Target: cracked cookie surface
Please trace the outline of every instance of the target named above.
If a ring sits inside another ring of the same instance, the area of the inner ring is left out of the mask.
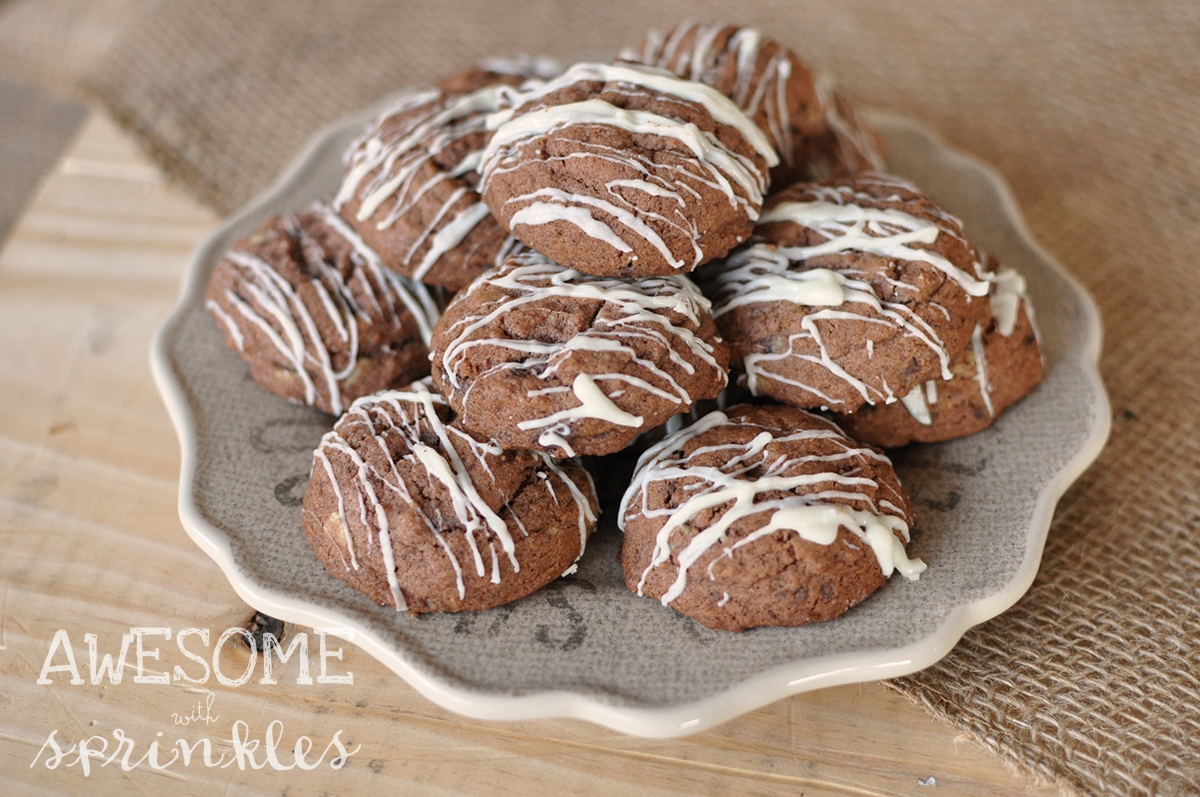
[[[435,329],[432,356],[434,380],[470,430],[494,437],[507,447],[539,449],[557,456],[612,453],[626,448],[637,435],[688,409],[697,401],[716,396],[727,382],[728,353],[708,312],[709,303],[685,276],[664,276],[627,280],[592,276],[558,265],[533,252],[512,257],[505,266],[487,273],[456,297]]]
[[[423,380],[401,390],[384,392],[358,400],[323,439],[315,453],[312,475],[303,502],[303,525],[308,541],[329,572],[379,603],[414,613],[484,609],[510,602],[535,591],[565,573],[582,554],[589,534],[595,529],[598,508],[590,476],[574,461],[557,461],[537,452],[504,450],[496,441],[476,436],[458,426],[448,404]]]

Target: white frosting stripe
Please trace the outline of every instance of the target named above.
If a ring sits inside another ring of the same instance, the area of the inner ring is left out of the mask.
[[[430,237],[427,233],[421,240],[428,240],[429,244],[425,254],[420,262],[413,271],[414,279],[420,280],[426,276],[441,257],[462,243],[470,233],[482,220],[491,214],[482,201],[476,201],[448,222],[443,225]],[[466,188],[460,188],[447,201],[439,212],[434,223],[441,222],[446,214],[460,200],[468,195],[477,196]]]
[[[535,429],[586,418],[597,418],[619,426],[638,427],[644,422],[642,416],[636,416],[622,410],[596,385],[594,379],[587,374],[579,373],[572,383],[572,391],[581,403],[578,407],[566,409],[543,418],[520,422],[516,425],[522,430]]]
[[[992,291],[991,296],[992,308],[998,331],[1005,337],[1011,336],[1015,328],[1022,302],[1026,300],[1026,282],[1023,276],[1014,269],[1009,268],[1000,270],[992,276]]]
[[[878,172],[886,171],[886,161],[871,128],[861,120],[845,96],[839,96],[835,88],[833,79],[828,75],[821,75],[816,79],[815,84],[819,103],[824,113],[825,124],[833,134],[838,153],[837,160],[842,167],[857,171],[866,170]],[[834,163],[819,164],[815,171],[827,171]],[[814,164],[810,163],[810,170],[814,170]],[[817,173],[817,177],[827,176]]]
[[[926,400],[925,385],[913,389],[900,399],[901,403],[907,409],[914,419],[923,425],[930,425],[932,421],[929,405]]]
[[[995,417],[994,406],[991,397],[992,389],[988,379],[987,370],[987,362],[983,338],[983,330],[981,325],[976,325],[971,340],[971,345],[975,363],[975,379],[978,385],[980,395],[990,416]]]
[[[214,300],[208,299],[205,303],[206,308],[216,317],[229,335],[239,352],[244,352],[245,338],[237,322]]]
[[[619,128],[634,134],[645,134],[673,138],[688,148],[700,164],[710,166],[710,172],[718,182],[725,183],[725,175],[732,177],[756,206],[761,203],[764,184],[761,174],[753,164],[729,150],[713,135],[702,131],[694,125],[666,116],[644,111],[622,109],[598,98],[536,109],[514,118],[497,129],[482,156],[486,171],[501,150],[512,147],[520,142],[574,125],[606,125]],[[731,187],[724,186],[732,204],[738,200]]]
[[[562,202],[540,201],[526,205],[511,216],[509,223],[512,229],[522,225],[539,226],[559,221],[570,223],[592,238],[603,242],[622,252],[632,252],[632,248],[606,224],[595,219],[588,208],[566,203],[574,201],[584,204],[601,205],[601,201],[567,194]],[[626,216],[621,222],[631,220],[645,228],[645,225],[632,214],[605,203],[605,211],[616,217],[620,213]],[[528,200],[531,195],[525,195],[517,198],[518,202]],[[541,189],[538,193],[543,195],[556,189]],[[669,260],[674,261],[674,257],[668,250],[666,254]],[[657,241],[661,243],[661,239],[655,234]]]

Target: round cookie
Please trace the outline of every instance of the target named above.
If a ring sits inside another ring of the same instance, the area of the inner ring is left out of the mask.
[[[977,325],[970,344],[952,360],[950,367],[953,377],[950,381],[932,380],[912,390],[897,403],[864,408],[841,419],[842,425],[858,440],[884,447],[898,447],[913,442],[938,442],[972,434],[990,426],[1001,412],[1030,393],[1043,378],[1043,361],[1032,309],[1025,292],[1025,281],[1015,270],[1005,269],[995,273],[991,298],[995,315],[987,326]]]
[[[389,271],[346,223],[327,206],[317,205],[307,212],[271,218],[255,233],[237,242],[213,270],[205,305],[223,330],[227,344],[244,358],[255,381],[284,398],[338,415],[354,398],[397,385],[402,385],[428,373],[428,341],[440,308],[428,288]]]
[[[894,177],[869,173],[855,178],[794,185],[771,197],[761,216],[753,241],[723,261],[706,266],[697,277],[713,304],[713,314],[731,350],[731,361],[746,371],[746,386],[756,396],[764,395],[794,406],[850,413],[865,404],[891,403],[931,378],[949,378],[951,358],[968,345],[976,324],[986,324],[991,311],[977,253],[964,236],[961,223],[909,183]]]
[[[507,603],[529,594],[572,569],[595,525],[598,507],[588,474],[574,461],[557,462],[534,451],[506,451],[493,440],[476,437],[458,426],[449,407],[423,380],[403,390],[384,392],[357,400],[315,451],[312,475],[303,502],[303,527],[311,546],[330,573],[381,604],[416,613],[483,609]]]
[[[739,631],[758,626],[796,626],[835,618],[881,587],[894,570],[914,579],[926,566],[905,554],[914,514],[887,457],[846,437],[832,422],[792,407],[736,405],[724,412],[713,412],[646,451],[622,503],[619,521],[625,535],[620,555],[626,585],[637,594],[656,598],[712,628]]]
[[[767,169],[778,160],[767,139],[730,99],[710,87],[640,65],[583,63],[514,99],[515,109],[494,116],[495,132],[482,155],[482,196],[495,215],[518,239],[556,262],[595,275],[629,278],[686,273],[705,261],[722,256],[750,234],[767,185]]]
[[[685,22],[667,31],[651,30],[640,47],[622,52],[623,59],[670,71],[683,78],[711,86],[733,100],[769,138],[781,161],[771,171],[772,185],[783,185],[806,176],[805,169],[815,143],[828,135],[828,125],[825,98],[813,74],[801,59],[790,50],[752,27]]]
[[[590,276],[561,266],[533,252],[512,257],[502,268],[486,273],[452,301],[435,329],[432,349],[433,379],[468,429],[497,439],[504,447],[538,449],[559,456],[608,454],[625,449],[640,432],[655,427],[700,400],[717,395],[727,382],[728,353],[710,316],[708,302],[685,276],[668,276],[626,280]]]
[[[399,98],[348,150],[345,156],[346,173],[333,205],[392,269],[408,277],[455,291],[515,250],[518,244],[494,219],[479,197],[476,167],[480,153],[492,134],[486,129],[487,116],[504,105],[506,92],[526,78],[520,71],[506,74],[479,67],[443,81],[442,87],[412,91]]]

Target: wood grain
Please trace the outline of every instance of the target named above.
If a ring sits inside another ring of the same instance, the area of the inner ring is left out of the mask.
[[[184,532],[176,514],[179,456],[175,434],[149,374],[148,343],[173,305],[189,252],[219,220],[161,179],[160,174],[106,117],[94,114],[0,254],[0,613],[0,767],[5,793],[240,794],[687,794],[895,795],[1056,793],[1006,771],[1000,760],[875,683],[835,688],[786,699],[693,737],[671,740],[633,739],[584,722],[561,720],[485,723],[440,710],[364,653],[347,645],[338,666],[353,673],[355,683],[299,685],[294,661],[279,670],[277,685],[261,685],[261,657],[252,681],[242,686],[135,683],[132,658],[119,685],[90,683],[85,634],[96,634],[99,652],[116,653],[122,634],[135,627],[203,628],[213,634],[207,647],[192,636],[188,648],[208,655],[222,630],[242,625],[252,613]],[[234,722],[245,723],[250,738],[262,739],[274,721],[282,723],[280,760],[289,764],[297,736],[309,736],[316,756],[336,733],[354,753],[341,770],[324,763],[313,771],[206,767],[197,760],[156,772],[146,763],[123,772],[119,757],[106,767],[96,758],[87,777],[71,755],[53,770],[44,743],[52,731],[65,747],[85,736],[107,736],[110,754],[116,729],[135,742],[135,763],[157,739],[165,762],[176,740],[212,739],[214,754],[231,755]],[[52,685],[35,683],[57,630],[67,630],[85,684],[72,686],[66,673],[51,673]],[[173,640],[146,638],[162,658],[147,661],[147,671],[202,670],[181,654]],[[185,715],[212,693],[214,722],[178,726],[171,715]],[[237,644],[224,647],[218,663],[226,674],[244,670],[250,653]]]

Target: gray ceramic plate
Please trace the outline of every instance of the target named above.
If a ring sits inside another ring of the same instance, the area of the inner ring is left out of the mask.
[[[902,452],[896,466],[920,513],[911,551],[930,565],[918,582],[898,578],[840,619],[804,629],[757,629],[740,635],[714,631],[625,589],[615,558],[620,539],[610,513],[576,573],[513,605],[478,613],[413,617],[380,607],[325,572],[300,531],[300,506],[315,445],[332,420],[319,412],[290,405],[257,386],[201,306],[210,271],[228,245],[270,216],[331,195],[340,181],[340,152],[375,113],[370,109],[322,131],[272,188],[221,226],[194,254],[179,304],[153,343],[153,369],[183,444],[180,514],[189,535],[217,562],[243,600],[265,612],[296,624],[353,628],[354,641],[432,700],[454,711],[481,718],[579,717],[639,736],[670,736],[694,732],[794,693],[832,685],[898,676],[928,666],[947,653],[967,629],[1004,611],[1026,591],[1034,578],[1056,501],[1100,452],[1109,431],[1109,407],[1097,370],[1101,334],[1097,310],[1085,291],[1031,239],[1004,182],[986,165],[947,148],[928,132],[901,119],[877,118],[889,145],[893,171],[915,181],[965,221],[967,231],[979,244],[1025,274],[1041,325],[1048,368],[1045,383],[985,432],[963,440]]]

